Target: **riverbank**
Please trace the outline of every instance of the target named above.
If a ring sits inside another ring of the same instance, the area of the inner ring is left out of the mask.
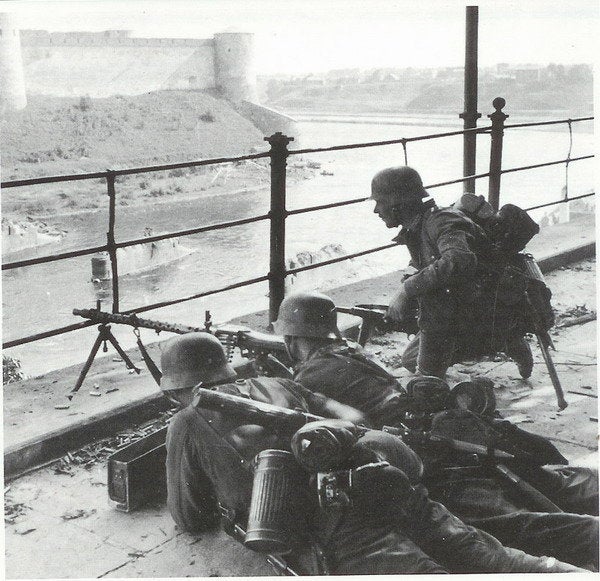
[[[166,171],[118,177],[116,181],[117,205],[122,207],[176,203],[192,199],[248,193],[263,190],[268,191],[270,184],[269,158]],[[43,189],[39,186],[29,186],[3,189],[2,211],[5,217],[15,220],[44,220],[49,222],[90,212],[105,211],[108,204],[107,200],[106,183],[104,179],[95,179],[87,182],[82,196],[82,182],[64,182],[44,185]],[[288,165],[287,179],[292,184],[302,180],[312,179],[318,172],[321,165],[298,158]]]

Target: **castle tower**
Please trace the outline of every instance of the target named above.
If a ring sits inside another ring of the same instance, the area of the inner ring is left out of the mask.
[[[254,35],[250,33],[225,32],[215,34],[214,38],[215,44],[215,85],[222,93],[224,97],[234,102],[245,100],[253,102],[257,101],[256,77],[254,59]]]
[[[6,111],[23,109],[27,105],[20,39],[20,32],[15,23],[11,14],[0,13],[0,114]]]

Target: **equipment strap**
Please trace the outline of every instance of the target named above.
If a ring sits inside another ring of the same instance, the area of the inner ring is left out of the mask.
[[[160,382],[162,375],[162,373],[154,361],[153,361],[146,348],[143,344],[140,337],[139,329],[135,328],[134,333],[137,339],[137,345],[139,349],[143,359],[148,369],[156,383],[160,386]]]

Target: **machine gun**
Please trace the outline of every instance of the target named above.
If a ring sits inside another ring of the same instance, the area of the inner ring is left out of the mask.
[[[416,311],[412,317],[401,323],[388,320],[386,317],[388,306],[379,304],[359,304],[352,307],[336,306],[336,311],[342,313],[360,317],[362,320],[359,330],[357,341],[363,348],[375,329],[382,331],[401,331],[407,333],[407,335],[415,335],[418,331]]]
[[[238,348],[241,356],[252,361],[253,370],[263,375],[291,378],[292,374],[289,368],[291,364],[282,337],[254,331],[247,328],[228,325],[214,326],[211,319],[210,312],[206,310],[204,326],[198,327],[141,318],[134,314],[109,313],[97,309],[73,309],[73,314],[90,320],[99,324],[99,335],[83,368],[72,394],[79,390],[102,342],[105,342],[104,352],[106,349],[106,341],[110,341],[129,368],[139,372],[110,331],[110,323],[132,326],[137,338],[137,343],[146,364],[156,382],[160,382],[161,373],[150,357],[139,336],[139,328],[151,329],[159,333],[163,331],[179,334],[195,332],[205,332],[213,334],[222,344],[229,360],[233,358],[235,349]]]

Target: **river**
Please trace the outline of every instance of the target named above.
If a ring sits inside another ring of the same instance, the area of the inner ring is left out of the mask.
[[[194,252],[181,259],[143,274],[121,277],[121,310],[201,292],[265,274],[268,270],[269,235],[267,222],[263,222],[182,238],[180,243]],[[100,294],[91,280],[90,256],[3,272],[3,335],[4,341],[76,322],[72,308],[92,308]],[[266,189],[218,196],[202,194],[185,201],[117,208],[117,241],[140,236],[147,227],[158,233],[190,228],[267,213],[270,193]],[[324,174],[288,185],[288,210],[369,195],[370,179],[379,168],[405,163],[402,145],[395,145],[306,155],[301,160],[291,155],[289,164],[310,160],[320,163]],[[303,251],[315,253],[328,244],[338,244],[348,253],[388,243],[396,232],[385,228],[373,212],[369,202],[287,218],[287,256]],[[378,118],[376,123],[358,119],[328,119],[299,122],[300,141],[290,145],[290,149],[387,140],[436,133],[461,128],[459,122],[421,119]],[[200,325],[208,308],[216,323],[268,306],[266,283],[146,313],[144,317]],[[21,360],[24,371],[31,376],[84,361],[98,331],[91,328],[13,348],[7,353]],[[518,129],[505,131],[503,167],[513,167],[566,158],[570,140],[565,126],[550,130]],[[408,144],[408,163],[420,171],[426,184],[433,184],[454,178],[462,174],[462,140],[460,136]],[[405,249],[397,248],[305,274],[294,283],[329,288],[350,281],[389,272],[407,264]],[[503,175],[501,200],[528,206],[560,198],[565,181],[565,169],[563,165]],[[68,231],[68,235],[59,243],[11,256],[11,260],[105,243],[106,215],[105,210],[52,218],[50,222]],[[569,195],[584,193],[593,188],[592,159],[571,164],[569,171]],[[593,152],[593,133],[574,133],[572,157]],[[441,206],[453,202],[461,192],[460,184],[429,191]],[[486,172],[489,158],[489,136],[478,137],[478,172]],[[132,329],[114,327],[115,335],[126,348],[135,345]],[[487,179],[477,182],[477,193],[487,193]],[[142,336],[148,341],[156,337],[150,330]],[[110,310],[110,298],[105,296],[104,309]]]

